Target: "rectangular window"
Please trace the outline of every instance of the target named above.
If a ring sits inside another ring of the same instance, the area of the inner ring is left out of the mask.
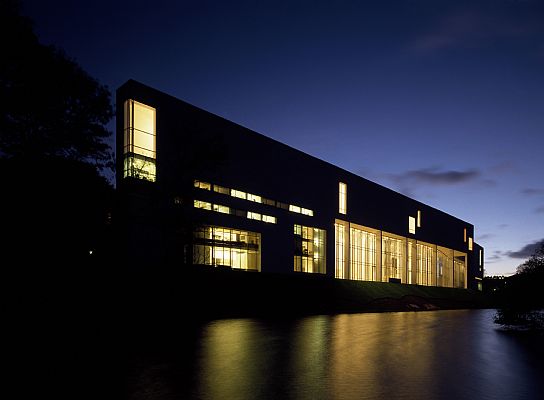
[[[253,212],[248,211],[247,214],[247,218],[250,219],[259,220],[259,222],[262,218],[261,214]]]
[[[233,197],[244,199],[248,198],[246,192],[241,191],[233,189],[231,189],[230,194]]]
[[[339,213],[342,214],[346,214],[347,212],[347,186],[345,183],[339,182]]]
[[[156,109],[133,100],[126,100],[124,104],[124,140],[123,144],[124,162],[123,176],[146,180],[154,182],[156,178]]]
[[[454,281],[454,277],[453,273],[454,269],[454,263],[453,250],[441,246],[437,246],[437,272],[436,270],[437,280],[436,285],[443,287],[453,287]]]
[[[479,266],[481,267],[483,263],[483,253],[481,249],[479,251]]]
[[[213,211],[220,212],[218,213],[230,214],[230,208],[226,206],[217,204],[213,204]]]
[[[301,212],[301,208],[298,206],[293,205],[289,205],[289,211],[297,213],[300,213]]]
[[[335,278],[344,279],[346,275],[345,271],[346,263],[346,233],[345,235],[346,228],[343,224],[339,223],[335,223]]]
[[[212,209],[212,205],[211,203],[198,200],[194,200],[194,208],[196,208],[210,210]]]
[[[405,260],[405,239],[403,238],[383,233],[382,238],[382,281],[387,282],[392,278],[401,279],[402,283],[406,281],[405,272],[406,263]]]
[[[419,209],[417,212],[417,226],[418,228],[421,227],[421,212]]]
[[[294,225],[294,239],[295,243],[294,266],[294,271],[312,273],[320,273],[324,274],[326,271],[326,253],[325,249],[326,243],[326,231],[321,229],[298,225]]]
[[[230,195],[230,190],[229,188],[214,184],[213,186],[213,190],[218,193],[223,194]]]
[[[435,285],[434,278],[435,274],[433,271],[433,267],[435,264],[435,254],[436,252],[432,245],[421,242],[417,242],[416,246],[417,248],[417,256],[416,273],[417,277],[416,284],[423,285],[431,286]]]
[[[409,217],[409,233],[414,234],[415,234],[416,230],[416,219],[414,217],[410,216]]]
[[[262,215],[262,220],[263,222],[276,224],[276,217],[267,215]]]
[[[196,180],[194,182],[194,187],[201,189],[207,190],[211,190],[211,184],[207,182],[204,182]]]
[[[471,252],[473,249],[473,241],[472,237],[469,237],[468,240],[468,248]]]
[[[247,200],[259,203],[263,203],[262,202],[261,196],[256,195],[248,193],[247,194]]]
[[[301,213],[304,215],[312,216],[314,215],[313,210],[308,209],[304,208],[301,208]]]
[[[356,280],[377,281],[376,260],[376,234],[361,227],[356,228],[352,226],[350,229],[350,251],[349,274],[349,279]]]
[[[467,231],[465,227],[464,229],[464,241],[466,244],[467,240]]]
[[[268,205],[272,206],[276,206],[276,202],[273,200],[265,198],[262,198],[262,203]]]
[[[193,261],[194,264],[221,266],[227,266],[236,269],[260,271],[261,267],[261,237],[260,233],[251,232],[216,226],[205,226],[194,232]]]
[[[454,250],[454,283],[453,287],[458,288],[466,288],[466,268],[467,258],[466,253],[459,252]]]

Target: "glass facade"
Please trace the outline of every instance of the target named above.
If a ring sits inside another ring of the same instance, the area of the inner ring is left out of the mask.
[[[400,279],[405,283],[405,273],[404,269],[405,261],[405,239],[400,237],[394,236],[392,234],[384,233],[382,235],[382,281],[388,282],[389,278]]]
[[[350,264],[349,279],[357,280],[377,281],[377,263],[376,265],[377,241],[376,234],[361,227],[354,225],[350,226]]]
[[[123,170],[123,176],[136,178],[151,181],[156,181],[156,109],[133,100],[126,100],[124,104],[124,126],[123,159],[124,163]]]
[[[261,267],[261,235],[258,233],[216,226],[207,226],[197,230],[194,234],[193,257],[193,263],[197,264],[219,266],[227,266],[236,269],[260,271]]]
[[[432,244],[336,219],[335,224],[335,277],[343,279],[389,282],[391,277],[403,283],[423,285],[462,288],[466,288],[467,257],[465,253]]]
[[[295,246],[294,257],[294,271],[301,272],[316,273],[320,273],[324,274],[326,271],[326,231],[321,229],[299,225],[294,225],[294,242]]]

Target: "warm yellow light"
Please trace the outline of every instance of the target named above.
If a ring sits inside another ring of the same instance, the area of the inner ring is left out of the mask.
[[[247,214],[247,218],[250,219],[259,220],[259,222],[262,218],[261,214],[253,212],[248,211]]]
[[[472,237],[469,237],[468,245],[468,249],[471,250],[473,250],[473,241]]]
[[[416,219],[414,217],[410,216],[409,217],[409,233],[414,234],[415,234],[416,228]]]
[[[467,231],[465,227],[464,229],[464,240],[465,244],[467,240]]]
[[[419,209],[417,212],[417,226],[418,228],[421,227],[421,212]]]
[[[247,194],[247,200],[259,203],[263,202],[261,196],[256,195],[248,193]]]
[[[297,213],[301,213],[301,208],[299,206],[293,205],[290,204],[289,207],[289,211]]]
[[[339,213],[342,214],[346,214],[347,212],[347,186],[344,182],[339,182]]]
[[[198,180],[195,180],[194,183],[194,187],[201,189],[207,190],[211,190],[211,184],[207,182],[203,182]]]
[[[243,199],[246,199],[247,197],[247,196],[246,192],[241,191],[233,189],[231,189],[231,193],[230,194],[231,196]]]
[[[194,200],[194,207],[196,208],[210,210],[212,209],[212,205],[211,203],[198,200]]]

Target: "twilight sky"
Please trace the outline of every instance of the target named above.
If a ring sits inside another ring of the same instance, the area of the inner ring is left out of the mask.
[[[34,20],[36,32],[43,43],[60,46],[89,73],[112,90],[132,78],[376,182],[475,224],[475,240],[486,248],[486,275],[509,274],[534,251],[534,243],[544,241],[544,2],[539,0],[441,1],[432,0],[378,1],[136,1],[95,0],[91,1],[23,0],[23,13]]]

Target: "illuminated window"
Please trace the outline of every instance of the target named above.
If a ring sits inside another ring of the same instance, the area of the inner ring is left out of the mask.
[[[294,225],[295,254],[294,257],[294,271],[300,272],[317,273],[325,273],[326,271],[325,254],[326,234],[325,230],[298,225]]]
[[[198,200],[194,200],[194,207],[196,208],[210,210],[212,209],[212,205],[211,203]]]
[[[479,251],[479,266],[482,266],[483,262],[483,253],[481,248]]]
[[[360,226],[355,227],[351,224],[350,231],[350,241],[349,239],[350,248],[349,279],[357,280],[377,281],[376,260],[376,233],[370,231]]]
[[[467,240],[467,231],[465,227],[464,229],[464,240],[465,244]]]
[[[155,182],[156,178],[156,109],[133,100],[126,100],[124,104],[124,140],[123,144],[124,162],[123,176],[136,178]]]
[[[226,266],[237,269],[261,271],[261,253],[260,249],[261,237],[259,233],[214,226],[206,226],[194,232],[193,261],[194,264],[221,266]]]
[[[345,183],[339,182],[339,213],[342,214],[346,214],[347,212],[347,186]]]
[[[241,191],[233,189],[231,189],[230,194],[231,196],[243,199],[246,199],[247,197],[247,196],[246,192]]]
[[[466,268],[467,258],[466,253],[459,252],[454,250],[454,282],[453,287],[458,288],[466,288]]]
[[[207,190],[211,190],[211,184],[207,182],[204,182],[196,180],[194,182],[194,187],[201,189]]]
[[[472,237],[469,237],[468,240],[468,248],[471,252],[473,249],[473,241]]]
[[[301,208],[301,214],[305,215],[312,216],[314,215],[313,210],[308,209],[304,208]]]
[[[262,218],[261,214],[253,212],[248,211],[247,214],[247,218],[250,219],[259,220],[259,222]]]
[[[214,211],[221,213],[230,214],[230,208],[226,206],[217,204],[213,204],[212,206]]]
[[[417,212],[417,226],[418,228],[421,227],[421,212],[419,209]]]
[[[267,223],[271,223],[275,224],[276,222],[276,217],[271,216],[267,215],[262,215],[262,221]]]
[[[341,223],[335,223],[335,278],[345,279],[346,274],[346,231],[347,227]]]
[[[437,269],[436,273],[437,277],[436,285],[443,287],[453,287],[454,283],[454,263],[453,250],[443,247],[437,245]]]
[[[382,281],[387,282],[392,278],[401,279],[402,282],[405,282],[405,264],[406,266],[405,257],[405,239],[403,238],[383,233],[382,238]]]
[[[219,185],[215,185],[214,183],[213,188],[213,190],[218,193],[229,195],[230,195],[230,189]]]
[[[435,250],[432,245],[425,243],[421,242],[417,242],[416,246],[417,250],[416,277],[416,284],[422,285],[426,285],[430,286],[435,285],[435,280],[434,278],[435,274],[433,270],[433,266],[435,265]]]
[[[301,213],[301,208],[298,206],[293,205],[289,205],[289,211],[299,213]]]
[[[409,233],[414,234],[415,234],[416,228],[416,219],[414,217],[410,216],[409,217]]]
[[[261,197],[261,196],[256,195],[248,193],[247,196],[247,200],[255,202],[260,203],[262,202]]]

